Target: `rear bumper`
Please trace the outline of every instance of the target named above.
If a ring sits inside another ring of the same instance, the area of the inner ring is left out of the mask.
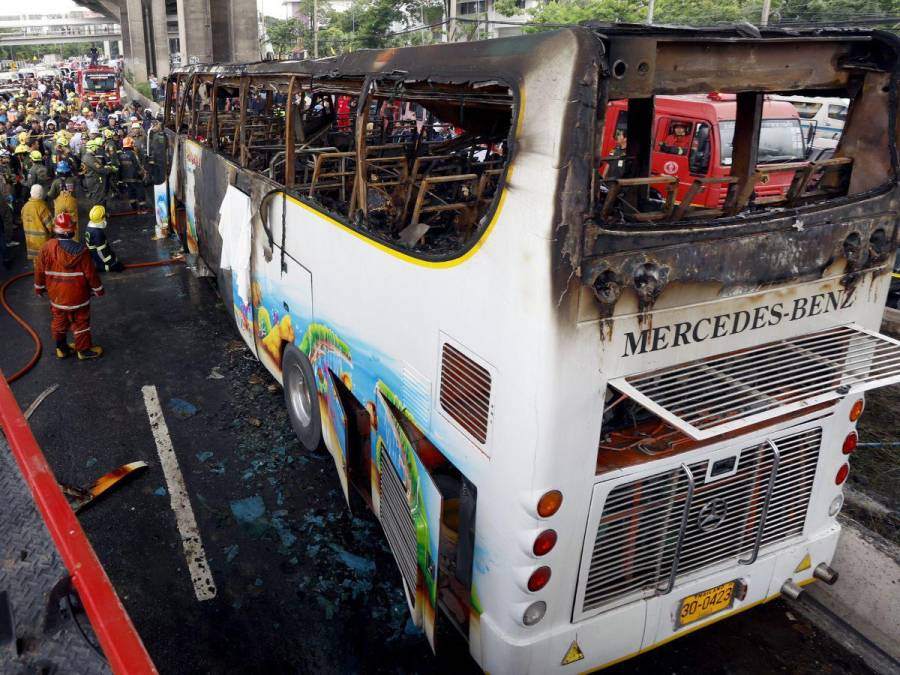
[[[835,523],[807,539],[788,544],[761,555],[753,565],[731,566],[718,571],[693,574],[681,580],[668,595],[630,603],[576,623],[563,624],[542,633],[533,640],[515,642],[502,632],[487,614],[482,615],[480,633],[480,665],[488,673],[581,673],[610,666],[647,651],[727,617],[777,597],[784,582],[790,580],[801,585],[811,582],[813,571],[819,563],[831,564],[841,528]],[[736,579],[742,580],[747,586],[747,594],[732,607],[688,626],[676,629],[675,622],[681,599]],[[562,662],[574,641],[585,657],[563,667]],[[808,553],[811,564],[802,571],[796,572]]]

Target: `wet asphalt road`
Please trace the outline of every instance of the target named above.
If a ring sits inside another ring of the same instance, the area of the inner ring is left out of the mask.
[[[161,673],[475,673],[471,662],[437,663],[421,634],[409,622],[397,572],[376,520],[361,508],[349,516],[331,460],[324,450],[307,454],[294,440],[278,386],[244,348],[212,284],[181,266],[136,270],[103,278],[108,294],[93,304],[93,335],[107,353],[95,363],[53,358],[46,301],[34,297],[29,280],[12,288],[9,299],[43,337],[45,354],[35,370],[12,387],[23,409],[51,383],[61,385],[38,409],[30,422],[59,481],[82,486],[126,461],[145,460],[151,467],[87,508],[79,518]],[[694,634],[606,671],[612,673],[869,673],[865,666],[776,601]],[[186,482],[218,593],[213,600],[196,601],[141,394],[143,385],[157,386],[179,464]],[[176,241],[153,242],[151,216],[112,219],[108,236],[124,262],[164,259],[180,249]],[[31,342],[6,316],[0,316],[0,368],[9,373],[19,368],[31,352]],[[24,268],[22,249],[13,271],[0,271],[0,282]]]

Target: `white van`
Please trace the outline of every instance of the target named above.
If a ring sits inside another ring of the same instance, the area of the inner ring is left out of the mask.
[[[836,147],[842,134],[848,110],[849,100],[845,98],[813,97],[803,96],[774,96],[773,99],[791,102],[797,109],[806,138],[812,142],[808,144],[812,152],[833,151]]]

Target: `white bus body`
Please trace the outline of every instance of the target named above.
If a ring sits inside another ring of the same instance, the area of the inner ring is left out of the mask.
[[[634,254],[611,228],[595,238],[613,241],[605,256],[584,255],[575,271],[561,266],[561,221],[570,223],[561,195],[589,195],[595,170],[587,169],[580,184],[565,182],[577,154],[565,155],[578,119],[590,126],[604,107],[580,103],[599,100],[581,78],[591,55],[618,48],[582,28],[482,43],[360,53],[339,61],[304,65],[315,73],[402,71],[408,83],[430,66],[440,82],[456,82],[450,63],[471,64],[471,79],[507,83],[515,100],[510,161],[502,188],[471,246],[441,261],[389,244],[277,182],[210,147],[179,97],[210,83],[291,71],[297,64],[270,64],[251,70],[188,68],[170,77],[166,124],[195,137],[172,133],[175,160],[169,188],[185,209],[186,235],[218,277],[223,296],[234,304],[236,323],[248,346],[286,389],[289,409],[298,390],[284,355],[296,347],[311,363],[323,436],[348,496],[357,462],[350,428],[366,415],[365,485],[396,557],[413,617],[435,646],[438,625],[454,612],[444,586],[447,541],[460,551],[466,534],[449,508],[476,489],[470,598],[458,615],[473,658],[486,672],[515,674],[583,671],[610,665],[779,595],[786,582],[802,586],[831,561],[838,539],[841,486],[834,479],[846,461],[841,445],[854,427],[849,415],[865,389],[898,381],[900,344],[877,334],[891,268],[880,259],[882,240],[896,241],[896,188],[862,192],[826,222],[821,204],[761,215],[780,224],[767,233],[722,220],[734,258],[692,258],[693,250],[726,251],[723,236],[701,227],[681,239],[649,222],[627,236],[658,238]],[[686,449],[660,452],[636,446],[605,452],[604,408],[623,392],[673,432]],[[837,367],[826,356],[852,348],[867,365],[859,378],[822,384],[814,373]],[[722,587],[720,611],[690,621],[684,600]],[[772,374],[756,376],[756,389],[729,376],[730,365],[749,358]],[[543,495],[555,489],[563,496],[559,510],[545,518],[535,510]],[[670,281],[660,293],[645,295],[641,269],[654,281],[660,265]],[[765,388],[775,378],[802,392],[804,371],[817,387],[801,396]],[[558,535],[549,553],[534,554],[536,538],[550,528]],[[529,65],[518,82],[504,80],[507,65],[528,57]],[[470,402],[474,424],[451,404],[457,387]],[[544,565],[551,571],[545,586],[532,592],[528,583]],[[446,498],[448,479],[463,475],[459,498]],[[691,416],[706,405],[722,409],[719,417]],[[727,39],[756,50],[754,39],[727,33]],[[664,394],[690,382],[673,403]],[[616,280],[611,292],[594,278]],[[683,93],[657,84],[659,94]],[[615,302],[597,302],[609,291]]]

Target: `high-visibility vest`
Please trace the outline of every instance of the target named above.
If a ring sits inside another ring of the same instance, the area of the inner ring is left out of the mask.
[[[76,232],[73,239],[79,242],[79,233],[77,228],[78,222],[78,207],[77,200],[72,193],[64,190],[57,197],[54,201],[54,217],[67,212],[76,226]]]
[[[49,209],[44,200],[31,198],[22,208],[21,213],[22,223],[26,241],[27,256],[30,261],[35,258],[43,245],[51,236],[52,219]]]

